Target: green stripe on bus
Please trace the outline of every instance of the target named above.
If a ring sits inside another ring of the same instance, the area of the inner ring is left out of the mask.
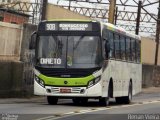
[[[45,82],[46,85],[51,85],[55,86],[53,85],[58,86],[86,86],[90,80],[94,79],[94,76],[92,75],[86,77],[76,78],[64,78],[52,77],[48,77],[42,74],[40,74],[39,77],[41,79]],[[65,84],[65,81],[67,81],[67,84]]]

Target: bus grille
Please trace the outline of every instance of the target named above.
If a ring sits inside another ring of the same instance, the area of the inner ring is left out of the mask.
[[[80,92],[82,88],[78,87],[70,87],[71,91],[71,93],[80,94]],[[60,94],[60,92],[61,94],[60,89],[64,87],[52,87],[51,90],[53,94]]]

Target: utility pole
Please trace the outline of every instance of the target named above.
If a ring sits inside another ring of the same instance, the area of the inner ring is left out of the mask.
[[[139,28],[140,24],[140,18],[142,5],[142,1],[140,0],[138,6],[137,16],[136,23],[136,27],[135,34],[138,35],[139,34],[139,30],[140,26]]]
[[[116,4],[116,0],[110,0],[109,13],[108,17],[109,15],[108,19],[108,22],[114,24],[115,10]]]
[[[69,0],[69,9],[70,11],[71,4],[71,0]]]
[[[159,1],[158,14],[157,24],[156,33],[156,41],[155,39],[156,43],[156,47],[155,60],[155,66],[156,66],[158,62],[158,58],[159,44],[159,39],[160,35],[159,37],[160,33],[160,0]]]
[[[48,0],[43,0],[42,9],[42,15],[41,20],[45,20],[46,19],[46,15],[47,7]]]
[[[158,85],[157,84],[156,80],[157,81],[156,77],[157,73],[157,69],[158,59],[159,45],[159,39],[160,35],[159,37],[160,33],[160,0],[159,1],[158,14],[157,22],[156,33],[156,37],[155,42],[156,40],[156,46],[155,59],[154,67],[152,75],[152,78],[154,85]]]
[[[114,24],[117,25],[118,12],[118,7],[116,7],[115,16]]]

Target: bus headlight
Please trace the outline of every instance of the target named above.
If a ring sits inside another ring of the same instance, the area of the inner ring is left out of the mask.
[[[87,88],[89,88],[93,86],[99,82],[101,77],[100,76],[88,82],[88,84]]]
[[[37,83],[43,87],[45,87],[44,81],[37,76],[35,74],[35,81],[37,81]]]

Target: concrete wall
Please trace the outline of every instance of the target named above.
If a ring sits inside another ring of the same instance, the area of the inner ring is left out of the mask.
[[[11,60],[18,61],[20,58],[21,41],[22,39],[22,31],[23,27],[21,25],[17,25],[8,23],[0,22],[0,44],[1,42],[0,47],[0,60]]]
[[[23,35],[22,39],[21,52],[20,60],[23,61],[24,65],[23,74],[23,84],[24,82],[23,86],[25,87],[24,91],[25,89],[25,95],[30,95],[28,96],[33,95],[33,86],[34,80],[33,82],[34,78],[33,67],[35,54],[34,50],[29,50],[29,44],[31,36],[31,35],[37,28],[37,26],[35,25],[28,24],[24,24],[23,27]]]
[[[154,68],[153,75],[154,73],[153,82],[153,86],[160,87],[160,66],[155,66]]]
[[[0,50],[1,55],[0,64],[0,90],[0,97],[21,97],[33,95],[33,65],[34,51],[30,50],[29,49],[30,35],[31,37],[32,32],[36,30],[37,28],[37,26],[28,24],[25,24],[19,28],[18,26],[18,28],[13,25],[13,26],[8,24],[6,27],[6,23],[2,23],[5,25],[2,25],[1,24],[0,29],[4,30],[2,31],[3,33],[1,37],[0,35],[0,40],[2,44],[0,44]],[[3,50],[1,47],[4,47]],[[14,35],[11,34],[15,33],[14,34]],[[3,53],[3,57],[2,55]]]
[[[46,18],[47,20],[56,19],[81,19],[90,20],[90,18],[85,16],[83,16],[77,13],[70,11],[67,9],[62,8],[62,7],[51,4],[48,4],[47,7],[47,11]]]
[[[158,54],[159,52],[158,57],[158,64],[160,67],[160,43],[159,45],[159,49]]]
[[[33,54],[34,51],[29,50],[29,43],[31,39],[31,34],[35,31],[37,30],[37,26],[35,25],[28,24],[24,24],[23,27],[23,33],[21,46],[20,57],[20,61],[25,61],[26,62],[28,58],[28,56],[27,58],[28,54],[30,54],[31,51]]]
[[[0,84],[1,82],[0,87],[0,97],[16,97],[14,96],[19,97],[24,96],[23,81],[22,82],[23,78],[23,64],[22,62],[4,61],[0,61]]]
[[[142,59],[142,63],[145,64],[154,65],[155,59],[155,51],[156,45],[155,41],[149,38],[143,37],[142,36],[141,45],[141,49]],[[160,55],[160,52],[159,53]]]
[[[155,86],[156,87],[160,87],[160,66],[146,65],[142,65],[142,87],[150,87]]]
[[[29,50],[29,44],[31,35],[35,30],[36,32],[37,27],[36,25],[26,24],[21,25],[9,24],[11,23],[0,22],[0,44],[0,60],[20,61],[24,61],[25,57]]]
[[[152,81],[153,77],[153,73],[154,67],[151,65],[142,65],[142,86],[145,87],[149,87],[153,86],[153,79]]]
[[[143,66],[142,64],[142,83],[143,87],[159,86],[160,86],[160,50],[159,48],[158,61],[158,66],[154,66],[155,58],[156,44],[154,39],[146,38],[147,37],[142,37],[141,46],[142,62]]]

